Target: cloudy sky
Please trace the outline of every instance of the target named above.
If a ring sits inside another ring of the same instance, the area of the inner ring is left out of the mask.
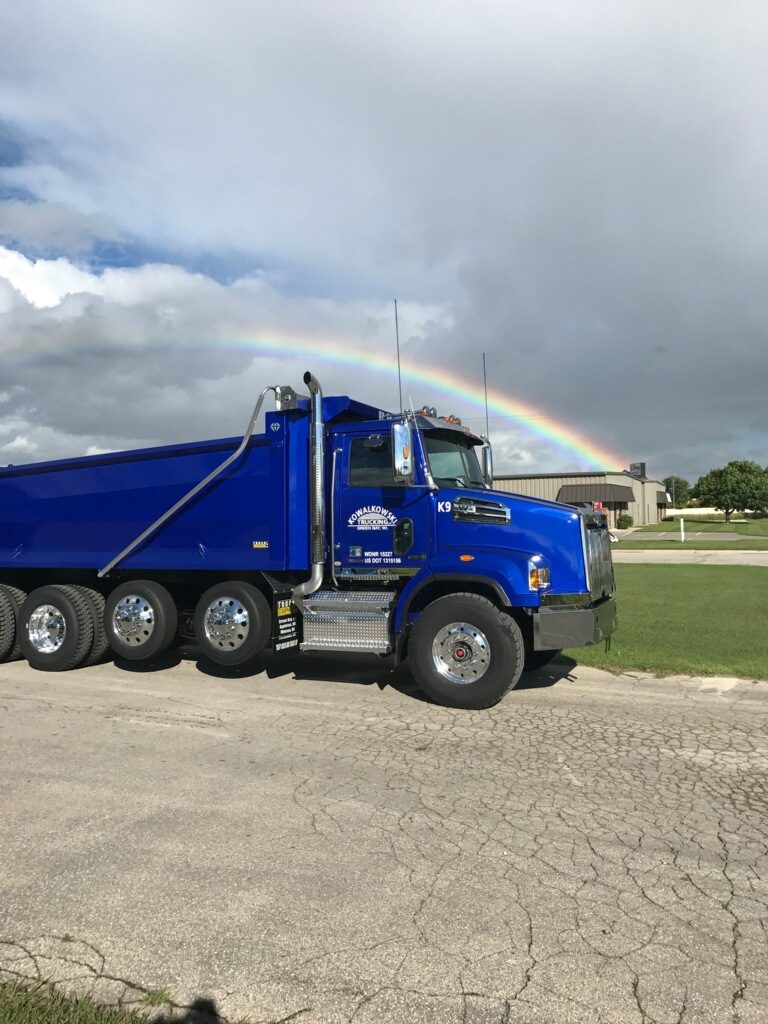
[[[399,299],[403,356],[423,377],[404,380],[404,393],[482,426],[482,409],[460,391],[447,398],[436,377],[446,369],[474,389],[482,382],[481,352],[486,351],[491,382],[511,403],[490,417],[499,470],[515,473],[593,467],[589,455],[540,434],[550,419],[617,457],[616,469],[644,459],[653,474],[695,476],[734,457],[768,462],[768,7],[762,0],[498,2],[247,0],[0,2],[0,463],[24,461],[239,432],[262,385],[297,382],[309,364],[329,393],[348,392],[388,408],[397,407],[397,379],[369,362],[394,353],[393,296]],[[539,411],[525,422],[513,417],[515,402]]]

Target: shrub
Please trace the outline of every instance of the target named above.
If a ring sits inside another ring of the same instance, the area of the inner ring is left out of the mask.
[[[631,527],[634,525],[632,516],[628,513],[625,512],[620,514],[617,519],[617,529],[626,529]]]

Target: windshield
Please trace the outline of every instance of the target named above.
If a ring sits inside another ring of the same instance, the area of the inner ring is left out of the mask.
[[[485,488],[486,486],[473,445],[466,439],[455,433],[441,430],[426,430],[422,432],[432,475],[437,485],[450,485],[467,488]]]

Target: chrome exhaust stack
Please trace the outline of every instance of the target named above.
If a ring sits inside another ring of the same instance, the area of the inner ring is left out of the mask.
[[[293,588],[293,602],[300,607],[303,599],[317,591],[323,582],[325,563],[324,454],[325,443],[322,410],[322,390],[315,377],[308,370],[303,377],[305,385],[309,388],[311,400],[311,452],[310,505],[312,570],[309,579]]]

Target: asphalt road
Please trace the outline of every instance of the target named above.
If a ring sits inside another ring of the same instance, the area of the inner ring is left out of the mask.
[[[190,660],[146,674],[101,666],[65,675],[40,674],[19,663],[0,667],[0,939],[0,966],[7,977],[52,978],[111,1000],[140,1001],[148,990],[167,989],[179,1005],[208,996],[227,1020],[533,1024],[764,1023],[768,1018],[768,683],[615,677],[569,664],[528,679],[495,710],[474,714],[429,706],[399,677],[319,658],[305,662],[297,676],[273,662],[257,677],[215,678]]]

